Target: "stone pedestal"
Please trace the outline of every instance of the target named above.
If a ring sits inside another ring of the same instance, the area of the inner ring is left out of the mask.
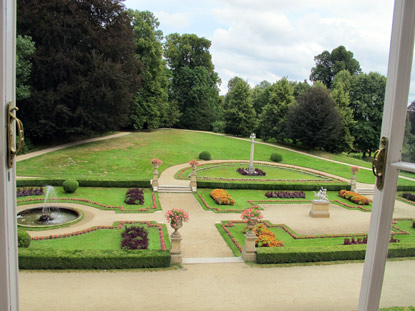
[[[181,245],[181,241],[182,239],[180,233],[176,230],[170,235],[171,245],[170,249],[171,257],[171,264],[182,264]]]
[[[254,232],[253,232],[251,228],[246,234],[245,237],[245,244],[241,255],[242,257],[245,261],[251,261],[255,262],[256,260],[256,252],[255,243],[257,238]]]
[[[158,191],[158,185],[159,187],[158,180],[158,173],[157,169],[156,169],[153,174],[152,185],[153,191],[156,192]]]
[[[313,200],[311,209],[308,215],[314,218],[328,218],[330,217],[329,206],[330,208],[330,203],[329,201],[321,200]]]
[[[192,192],[196,192],[197,190],[197,177],[195,169],[191,174],[191,176],[190,187],[192,188]]]
[[[350,181],[351,189],[351,191],[356,192],[356,175],[353,174]]]

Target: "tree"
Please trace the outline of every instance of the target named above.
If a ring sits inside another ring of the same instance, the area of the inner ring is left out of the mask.
[[[38,0],[21,0],[17,9],[18,34],[31,36],[36,45],[36,50],[32,57],[33,65],[29,83],[31,87],[31,97],[20,102],[20,114],[28,136],[38,140],[65,139],[118,129],[130,125],[130,114],[134,101],[134,96],[139,85],[139,62],[134,57],[134,39],[131,21],[120,0],[103,1],[99,0],[74,1],[68,0],[44,1]]]
[[[353,53],[349,51],[348,52],[344,46],[340,46],[334,49],[333,49],[331,53],[326,50],[320,54],[314,57],[314,59],[316,66],[312,68],[310,78],[311,81],[320,81],[324,83],[327,88],[331,88],[332,82],[337,73],[343,70],[349,71],[351,75],[353,75],[361,73],[360,63],[353,57]]]
[[[169,106],[168,99],[169,73],[167,69],[166,64],[162,57],[163,51],[161,42],[163,38],[162,30],[158,30],[159,22],[155,16],[150,11],[137,11],[129,10],[128,12],[131,18],[134,29],[135,43],[135,53],[137,57],[143,64],[142,73],[142,86],[138,91],[135,100],[135,106],[131,115],[134,129],[153,129],[161,127]]]
[[[255,111],[252,105],[250,94],[250,88],[248,83],[239,77],[233,77],[228,83],[228,92],[225,97],[225,132],[233,135],[242,136],[248,136],[256,127],[256,116]]]
[[[178,102],[181,115],[178,126],[191,129],[212,130],[212,123],[216,120],[215,113],[219,99],[219,91],[217,85],[219,81],[218,75],[214,70],[209,50],[211,42],[204,38],[200,38],[193,34],[188,34],[180,35],[176,33],[167,36],[164,48],[164,55],[172,72],[172,82],[169,96],[170,100]]]
[[[370,157],[373,151],[377,150],[379,143],[381,129],[386,82],[386,78],[382,75],[378,73],[371,72],[368,74],[360,74],[352,78],[350,93],[350,106],[353,111],[353,116],[356,123],[352,130],[352,135],[354,136],[355,140],[354,144],[356,149],[361,151],[365,158],[367,153]]]
[[[308,84],[307,80],[302,81],[304,82],[291,81],[289,82],[293,89],[293,94],[296,100],[301,97],[304,92],[308,90],[311,86]]]
[[[170,128],[176,124],[179,120],[180,116],[182,115],[179,109],[177,102],[169,102],[167,107],[165,116],[164,120],[165,126]]]
[[[342,126],[341,117],[332,99],[328,90],[321,84],[317,83],[304,93],[299,99],[297,105],[290,109],[287,119],[287,131],[290,138],[297,142],[299,142],[304,146],[312,148],[320,148],[330,152],[336,152],[336,143],[342,134]]]
[[[285,137],[285,125],[288,109],[295,104],[294,91],[293,87],[287,79],[283,78],[268,88],[266,105],[265,105],[259,118],[260,122],[260,134],[264,141],[274,137],[277,141],[283,141]]]
[[[266,105],[267,101],[267,89],[271,86],[270,82],[264,80],[259,84],[255,86],[251,93],[252,103],[257,115],[260,115],[262,112],[262,108]]]
[[[351,133],[356,123],[353,116],[353,111],[350,107],[350,98],[349,93],[351,82],[351,75],[347,70],[343,70],[336,75],[333,82],[331,91],[331,95],[337,107],[339,112],[342,119],[343,129],[343,133],[341,139],[338,140],[337,147],[336,149],[340,151],[349,151],[353,150],[353,146],[354,138]]]
[[[30,36],[24,36],[18,35],[16,39],[16,100],[19,101],[30,97],[30,86],[26,84],[30,76],[32,65],[30,61],[30,57],[35,51],[35,45]]]

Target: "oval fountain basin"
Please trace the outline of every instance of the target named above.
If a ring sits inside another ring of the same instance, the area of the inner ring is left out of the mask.
[[[74,221],[80,217],[80,213],[74,209],[69,208],[65,207],[50,207],[50,213],[48,213],[52,219],[44,222],[38,220],[42,215],[42,207],[38,207],[36,208],[30,208],[20,211],[17,215],[17,224],[25,226],[51,226],[63,224],[68,223]]]

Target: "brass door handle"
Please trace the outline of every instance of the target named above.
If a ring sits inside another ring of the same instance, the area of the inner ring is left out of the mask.
[[[13,167],[14,159],[18,152],[20,152],[24,144],[24,131],[22,122],[15,116],[15,111],[18,111],[18,108],[14,106],[13,102],[11,100],[8,105],[8,123],[7,121],[8,129],[8,167],[11,168]],[[16,122],[17,129],[17,133],[19,137],[18,145],[16,151],[15,144],[15,127],[14,122]]]
[[[382,137],[380,149],[375,152],[374,155],[374,159],[372,163],[372,170],[373,174],[377,177],[376,182],[376,186],[380,191],[381,189],[382,191],[385,177],[386,160],[387,150],[388,141],[386,137]]]

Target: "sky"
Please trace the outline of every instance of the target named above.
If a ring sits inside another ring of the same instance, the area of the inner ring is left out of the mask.
[[[315,64],[314,57],[326,50],[330,51],[341,45],[345,46],[359,62],[363,72],[377,72],[386,76],[387,70],[393,11],[393,0],[229,0],[183,0],[179,1],[163,0],[142,1],[138,0],[127,0],[123,3],[127,8],[151,11],[158,19],[164,35],[176,32],[180,34],[191,33],[211,40],[212,44],[210,50],[215,69],[222,81],[220,86],[221,94],[227,93],[227,84],[230,79],[236,76],[243,78],[253,87],[264,80],[273,83],[285,76],[290,80],[301,81],[308,80],[312,68]],[[409,101],[415,100],[415,74],[413,74]]]

